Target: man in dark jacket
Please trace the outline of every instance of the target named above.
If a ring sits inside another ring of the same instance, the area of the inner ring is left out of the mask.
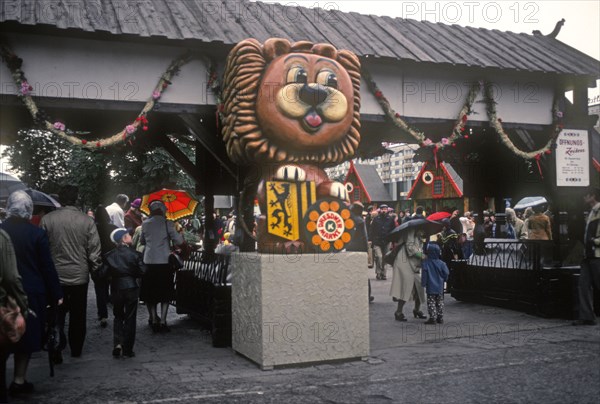
[[[395,226],[393,218],[388,215],[388,205],[382,204],[379,209],[379,213],[373,220],[370,226],[369,233],[369,241],[372,243],[376,266],[376,279],[381,280],[387,280],[385,267],[383,259],[388,250],[389,244],[386,240],[386,236],[393,230]]]
[[[118,246],[105,255],[104,263],[98,273],[99,278],[109,278],[112,292],[113,311],[114,317],[113,344],[114,348],[112,353],[114,357],[131,357],[135,356],[133,348],[135,342],[137,310],[139,294],[139,289],[137,279],[142,277],[147,270],[143,260],[142,254],[130,248],[133,239],[126,228],[118,228],[111,233],[111,240]]]

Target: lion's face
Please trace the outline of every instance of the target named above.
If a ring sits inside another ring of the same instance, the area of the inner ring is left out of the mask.
[[[315,150],[339,141],[347,134],[353,118],[353,89],[351,80],[346,70],[334,60],[318,55],[291,53],[273,60],[266,70],[260,85],[256,108],[257,118],[265,136],[272,141],[282,145],[291,145],[302,150]]]
[[[271,38],[262,44],[253,38],[240,42],[230,53],[224,75],[223,106],[223,136],[230,159],[239,164],[249,164],[254,162],[303,163],[334,165],[354,156],[360,141],[360,60],[351,52],[337,49],[329,44],[318,44],[302,41],[291,44],[287,39]]]

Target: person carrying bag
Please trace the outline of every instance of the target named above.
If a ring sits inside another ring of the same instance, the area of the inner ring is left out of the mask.
[[[10,238],[6,232],[0,229],[0,312],[1,316],[0,337],[0,402],[7,402],[7,393],[5,377],[6,375],[6,363],[10,350],[11,345],[19,341],[25,331],[25,318],[28,309],[27,300],[27,296],[24,291],[17,268],[16,258],[13,246]]]

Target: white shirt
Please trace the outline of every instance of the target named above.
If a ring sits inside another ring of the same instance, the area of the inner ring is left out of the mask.
[[[126,227],[124,225],[124,212],[122,208],[120,207],[118,203],[114,202],[114,203],[106,207],[105,209],[110,217],[111,223],[120,228]]]

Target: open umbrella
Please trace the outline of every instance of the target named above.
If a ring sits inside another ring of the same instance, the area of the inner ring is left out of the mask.
[[[389,233],[386,237],[387,241],[395,242],[399,240],[403,233],[409,229],[414,228],[422,228],[427,234],[431,234],[435,233],[439,231],[443,228],[443,224],[438,222],[426,219],[420,218],[416,218],[408,221],[397,227]]]
[[[188,192],[181,190],[163,189],[143,196],[140,208],[141,211],[149,215],[150,214],[149,205],[152,201],[159,200],[163,202],[167,207],[166,218],[169,220],[175,221],[185,217],[192,216],[199,202],[191,196]]]
[[[522,210],[531,207],[537,206],[548,203],[547,202],[547,201],[544,197],[540,196],[535,196],[533,197],[526,197],[520,200],[514,207],[515,210]]]
[[[56,208],[60,208],[61,204],[55,199],[49,195],[39,191],[28,188],[24,190],[32,199],[34,206],[42,206]]]
[[[20,181],[18,178],[6,173],[0,173],[0,200],[2,204],[7,200],[9,195],[13,192],[19,190],[23,190],[27,188],[27,185]]]
[[[436,212],[428,216],[427,217],[428,220],[434,221],[438,221],[446,218],[450,218],[452,213],[441,211],[440,212]]]

